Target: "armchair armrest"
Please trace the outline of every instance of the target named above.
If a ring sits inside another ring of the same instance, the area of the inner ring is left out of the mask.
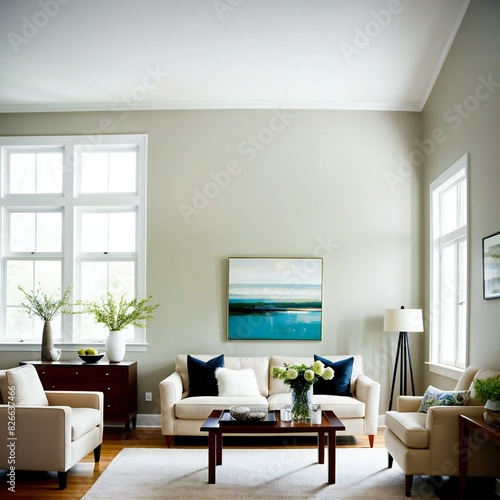
[[[91,408],[101,410],[103,409],[103,405],[104,397],[102,392],[82,391],[45,391],[50,406],[68,406],[74,408]]]
[[[423,396],[414,396],[405,395],[397,397],[397,412],[417,412],[420,406],[421,401]]]
[[[444,475],[458,475],[459,451],[459,415],[474,416],[482,416],[484,410],[484,406],[436,406],[429,408],[426,419],[426,427],[428,431],[429,443],[428,447],[431,453],[433,468],[432,466],[433,473]]]
[[[174,372],[159,383],[159,387],[161,406],[162,434],[165,435],[170,436],[174,435],[175,407],[175,404],[182,399],[183,390],[182,379],[178,372]]]
[[[71,460],[71,421],[72,409],[67,406],[14,406],[0,405],[0,442],[9,443],[8,437],[15,437],[15,449],[16,465],[19,469],[30,470],[67,470]],[[2,446],[0,452],[0,469],[8,469],[8,447]],[[8,422],[14,422],[14,427],[8,427]],[[43,449],[48,453],[39,453]]]
[[[365,403],[364,435],[373,435],[377,434],[378,424],[378,419],[380,395],[380,384],[374,381],[366,375],[357,376],[355,390],[356,398]]]

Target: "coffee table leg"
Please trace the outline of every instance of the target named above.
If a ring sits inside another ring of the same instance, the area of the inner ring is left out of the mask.
[[[328,437],[328,484],[335,484],[336,478],[335,470],[336,468],[336,431],[330,431],[327,433]]]
[[[216,433],[209,431],[208,441],[208,482],[211,484],[215,484],[216,480]]]
[[[325,438],[325,432],[323,431],[319,431],[318,434],[318,463],[320,464],[324,464],[324,458]]]
[[[222,463],[222,434],[217,432],[216,437],[216,465],[221,465]]]

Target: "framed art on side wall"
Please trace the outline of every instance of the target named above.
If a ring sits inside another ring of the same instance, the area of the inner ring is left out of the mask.
[[[315,258],[229,257],[228,262],[228,294],[227,317],[227,340],[322,340],[322,304],[323,258]]]
[[[484,238],[483,239],[483,295],[484,299],[491,299],[500,298],[500,232]]]

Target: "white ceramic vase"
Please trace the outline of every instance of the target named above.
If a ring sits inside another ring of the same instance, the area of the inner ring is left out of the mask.
[[[123,331],[109,331],[109,333],[105,343],[106,355],[110,362],[121,362],[124,358],[126,349],[126,345],[124,336]]]

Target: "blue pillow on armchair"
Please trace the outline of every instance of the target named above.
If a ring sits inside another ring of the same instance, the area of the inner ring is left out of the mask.
[[[334,371],[334,376],[332,380],[325,380],[321,378],[313,385],[313,393],[316,394],[335,395],[342,396],[352,396],[350,389],[351,379],[354,357],[352,357],[334,362],[314,354],[314,361],[320,360],[326,367],[331,367]]]
[[[224,355],[222,354],[206,362],[187,354],[187,364],[189,380],[189,392],[187,397],[206,396],[218,396],[218,389],[217,380],[215,376],[216,369],[224,367]]]

